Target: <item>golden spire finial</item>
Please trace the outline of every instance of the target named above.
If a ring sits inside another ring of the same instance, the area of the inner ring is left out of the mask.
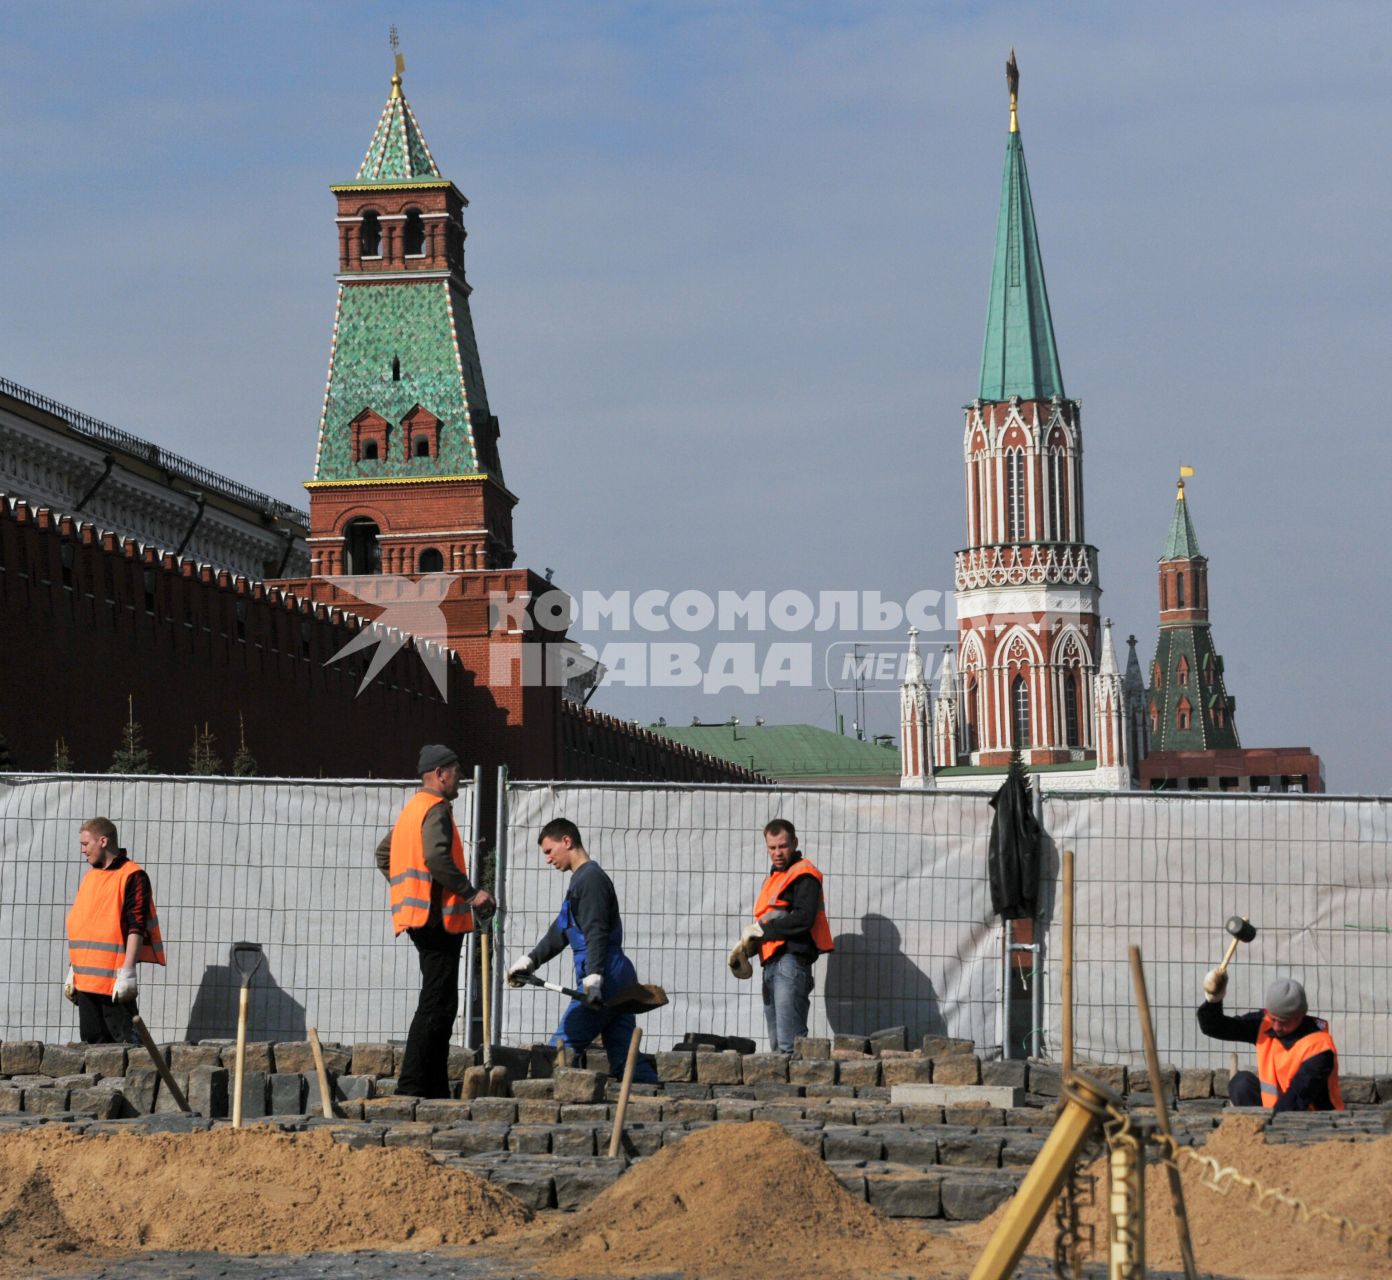
[[[1009,132],[1018,133],[1017,109],[1019,85],[1019,71],[1015,56],[1015,52],[1012,46],[1006,69],[1006,73],[1010,99],[1010,115]]]
[[[400,42],[397,28],[394,24],[390,27],[389,42],[394,53],[395,69],[391,82],[392,87],[390,97],[394,99],[402,98],[402,76],[405,66],[404,56],[400,53]]]
[[[1177,500],[1183,500],[1185,496],[1185,479],[1191,477],[1195,474],[1193,467],[1186,465],[1181,465],[1179,469],[1179,476],[1177,494],[1176,496]]]

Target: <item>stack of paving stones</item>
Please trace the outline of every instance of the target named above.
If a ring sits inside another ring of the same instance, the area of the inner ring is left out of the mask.
[[[426,1101],[395,1094],[401,1044],[324,1045],[336,1118],[324,1118],[310,1047],[301,1042],[247,1045],[243,1120],[292,1132],[327,1125],[335,1140],[354,1147],[413,1147],[502,1184],[532,1208],[574,1210],[617,1179],[627,1166],[698,1129],[719,1122],[774,1121],[825,1161],[847,1190],[891,1216],[921,1219],[979,1220],[1012,1194],[1048,1136],[1059,1097],[1059,1067],[1042,1061],[983,1060],[970,1042],[930,1036],[909,1050],[903,1027],[872,1035],[799,1040],[793,1055],[682,1050],[655,1054],[660,1084],[633,1086],[619,1157],[606,1155],[619,1084],[604,1073],[560,1065],[552,1047],[494,1047],[493,1062],[509,1068],[511,1096],[467,1098],[461,1087],[476,1054],[452,1048],[449,1069],[455,1097]],[[141,1048],[6,1041],[0,1044],[0,1130],[59,1123],[82,1133],[194,1131],[227,1122],[235,1046],[229,1040],[163,1046],[170,1068],[197,1115],[181,1114]],[[1392,1077],[1343,1079],[1347,1112],[1269,1117],[1268,1141],[1359,1140],[1392,1130]],[[1226,1071],[1162,1069],[1179,1140],[1200,1144],[1225,1113]],[[1133,1111],[1154,1106],[1146,1073],[1123,1065],[1079,1063],[1080,1069],[1124,1095]],[[926,1091],[896,1086],[937,1085],[945,1102],[903,1101]]]

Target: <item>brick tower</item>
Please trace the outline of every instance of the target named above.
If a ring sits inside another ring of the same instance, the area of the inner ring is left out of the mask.
[[[1010,119],[978,397],[967,407],[963,441],[966,478],[968,545],[956,555],[955,581],[958,616],[957,721],[935,734],[935,763],[959,776],[952,785],[967,784],[973,768],[1004,766],[1017,747],[1030,767],[1058,770],[1050,785],[1068,786],[1067,775],[1096,769],[1098,732],[1095,681],[1101,644],[1097,551],[1085,541],[1080,406],[1064,392],[1018,120],[1018,71],[1012,54],[1008,69]],[[1085,785],[1115,785],[1093,773]]]

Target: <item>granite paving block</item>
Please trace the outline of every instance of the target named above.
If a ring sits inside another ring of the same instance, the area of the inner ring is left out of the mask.
[[[509,1098],[490,1097],[475,1099],[471,1106],[471,1118],[476,1121],[480,1121],[513,1124],[517,1119],[517,1103]]]
[[[464,1099],[419,1099],[415,1109],[415,1118],[418,1122],[445,1125],[458,1124],[471,1119],[471,1101]]]
[[[23,1090],[11,1087],[0,1086],[0,1115],[16,1115],[22,1111],[23,1095]]]
[[[518,1122],[524,1124],[554,1124],[559,1122],[559,1105],[553,1102],[540,1100],[523,1100],[518,1102]]]
[[[322,1115],[323,1111],[317,1072],[305,1075],[305,1108],[309,1113]],[[330,1101],[335,1102],[345,1101],[338,1086],[338,1077],[334,1071],[326,1071]],[[348,1114],[340,1108],[339,1115]]]
[[[828,1163],[828,1167],[846,1192],[855,1198],[862,1200],[866,1200],[866,1178],[862,1167],[854,1163],[836,1162],[838,1163]]]
[[[564,1124],[606,1124],[612,1115],[612,1108],[603,1102],[594,1104],[584,1104],[562,1105],[560,1109],[560,1121]]]
[[[186,1097],[192,1110],[202,1115],[214,1118],[225,1118],[229,1115],[230,1092],[230,1073],[224,1067],[211,1065],[199,1065],[190,1069]]]
[[[37,1069],[43,1074],[56,1077],[82,1073],[86,1047],[80,1045],[75,1047],[53,1043],[44,1044],[40,1068]]]
[[[883,1085],[892,1088],[897,1085],[913,1083],[929,1083],[932,1078],[933,1063],[930,1059],[923,1057],[881,1058],[881,1074]]]
[[[786,1099],[800,1099],[804,1093],[804,1086],[797,1084],[778,1082],[763,1082],[755,1085],[752,1091],[753,1099],[759,1101],[770,1101]]]
[[[971,1040],[933,1035],[924,1035],[921,1045],[921,1050],[926,1057],[933,1058],[975,1053],[975,1045]]]
[[[823,1060],[830,1059],[832,1048],[832,1041],[826,1038],[806,1037],[797,1037],[794,1042],[793,1056],[794,1060]]]
[[[942,1215],[942,1176],[936,1173],[924,1173],[908,1167],[882,1172],[867,1170],[865,1175],[866,1197],[870,1205],[888,1217],[924,1219],[937,1218]]]
[[[938,1146],[939,1163],[945,1166],[968,1166],[980,1168],[998,1167],[1005,1139],[1001,1135],[980,1133],[948,1136],[939,1139]]]
[[[556,1204],[554,1173],[550,1167],[509,1161],[496,1169],[491,1175],[490,1180],[514,1196],[533,1212],[554,1208]]]
[[[690,1052],[658,1052],[654,1056],[659,1079],[665,1082],[689,1082],[695,1079],[695,1054]]]
[[[626,1125],[621,1135],[620,1150],[630,1158],[639,1158],[655,1154],[662,1146],[662,1131],[660,1126],[630,1126]],[[607,1153],[607,1137],[605,1149]]]
[[[269,1107],[271,1115],[286,1115],[301,1114],[305,1112],[305,1082],[302,1074],[294,1072],[276,1072],[269,1075]]]
[[[349,1127],[333,1128],[329,1131],[334,1142],[355,1149],[374,1147],[382,1147],[387,1130],[386,1126],[375,1124],[360,1124]]]
[[[158,1073],[152,1066],[136,1065],[128,1065],[121,1091],[129,1108],[133,1113],[142,1115],[153,1112],[160,1081]]]
[[[1060,1091],[1061,1071],[1057,1064],[1032,1061],[1028,1062],[1027,1088],[1029,1092],[1049,1098],[1058,1098]]]
[[[749,1122],[754,1116],[754,1106],[750,1102],[733,1101],[721,1101],[716,1103],[716,1118],[720,1123],[733,1122]]]
[[[755,1085],[766,1083],[786,1083],[789,1079],[789,1058],[782,1054],[753,1054],[744,1058],[742,1064],[742,1076],[744,1084]]]
[[[851,1034],[838,1033],[832,1037],[832,1053],[839,1051],[865,1054],[868,1050],[868,1038]]]
[[[375,1097],[363,1101],[364,1118],[370,1121],[396,1124],[415,1121],[419,1100],[409,1096],[390,1095],[385,1097]]]
[[[902,1123],[902,1112],[900,1108],[882,1105],[873,1104],[871,1105],[857,1105],[854,1111],[854,1124],[858,1126],[871,1126],[897,1124]]]
[[[1216,1069],[1213,1074],[1213,1088],[1214,1096],[1225,1101],[1228,1097],[1230,1078],[1229,1069]]]
[[[965,1105],[944,1107],[944,1123],[951,1125],[961,1125],[982,1128],[1004,1127],[1005,1123],[1005,1109],[996,1107],[988,1107],[978,1103],[970,1103]]]
[[[552,1100],[554,1087],[553,1082],[549,1075],[544,1078],[530,1078],[513,1081],[512,1086],[513,1097],[520,1100]]]
[[[944,1110],[941,1106],[916,1104],[907,1104],[901,1108],[904,1123],[910,1125],[941,1125],[944,1121]]]
[[[665,1102],[659,1097],[630,1097],[626,1115],[626,1124],[657,1123],[663,1119]]]
[[[843,1059],[838,1062],[838,1083],[845,1085],[850,1085],[858,1087],[879,1085],[881,1078],[881,1061],[873,1058],[860,1058],[858,1059]]]
[[[874,1031],[868,1038],[868,1046],[871,1053],[879,1054],[887,1050],[894,1051],[903,1051],[907,1049],[907,1028],[903,1026],[897,1026]]]
[[[1381,1104],[1392,1103],[1392,1075],[1381,1075],[1374,1078],[1377,1101]]]
[[[40,1073],[44,1048],[42,1042],[30,1040],[6,1040],[0,1043],[0,1073],[9,1076]]]
[[[570,1068],[557,1068],[553,1078],[554,1089],[553,1096],[558,1104],[593,1104],[602,1102],[604,1097],[605,1077],[599,1072]]]
[[[85,1051],[82,1070],[100,1077],[125,1075],[127,1061],[127,1046],[118,1044],[89,1045]]]
[[[277,1073],[290,1074],[288,1073],[310,1074],[315,1073],[315,1066],[310,1045],[307,1041],[290,1041],[288,1042],[275,1042],[272,1049]]]
[[[597,1128],[589,1125],[564,1123],[551,1129],[551,1154],[558,1157],[588,1157],[596,1154]],[[606,1130],[605,1140],[607,1148],[608,1135]]]
[[[791,1083],[806,1086],[835,1086],[838,1064],[828,1056],[824,1058],[793,1058],[788,1065],[788,1078]]]
[[[259,1071],[267,1075],[276,1070],[272,1043],[265,1041],[248,1041],[245,1047],[244,1066],[246,1071]],[[235,1042],[220,1046],[219,1063],[230,1070],[235,1070],[236,1058]]]
[[[438,1130],[433,1136],[431,1142],[432,1150],[452,1152],[465,1155],[473,1155],[505,1151],[509,1126],[497,1124],[469,1124]]]
[[[383,1146],[388,1147],[397,1147],[429,1149],[435,1129],[432,1125],[413,1122],[393,1123],[387,1128],[383,1138]]]
[[[477,1050],[451,1044],[447,1058],[447,1078],[453,1082],[462,1081],[467,1070],[479,1064],[480,1058]],[[398,1050],[393,1046],[396,1069],[394,1073],[399,1075],[401,1062]]]
[[[242,1084],[242,1116],[243,1122],[264,1117],[268,1114],[268,1077],[265,1072],[248,1070],[244,1074]],[[229,1115],[230,1113],[230,1100],[235,1092],[235,1073],[229,1070]]]
[[[375,1096],[375,1078],[368,1075],[345,1074],[338,1077],[336,1084],[336,1096],[345,1099],[366,1100]]]
[[[1076,1070],[1119,1094],[1124,1095],[1129,1087],[1133,1088],[1144,1087],[1142,1083],[1145,1074],[1143,1069],[1139,1072],[1129,1072],[1125,1064],[1080,1062],[1075,1063]]]
[[[1026,1133],[1018,1131],[1007,1138],[1001,1152],[1001,1163],[1003,1167],[1026,1167],[1031,1166],[1048,1139],[1044,1133]]]
[[[958,1173],[945,1176],[942,1185],[942,1204],[944,1217],[961,1221],[974,1221],[986,1217],[998,1206],[1013,1195],[1021,1175],[1013,1171],[1001,1171],[993,1174],[989,1172],[967,1174]]]
[[[717,1105],[714,1101],[702,1101],[694,1099],[677,1099],[663,1107],[664,1120],[672,1120],[684,1124],[696,1121],[716,1121]]]
[[[997,1060],[981,1062],[981,1085],[1014,1088],[1024,1091],[1027,1083],[1027,1063],[1023,1060]]]
[[[161,1078],[159,1082],[155,1097],[154,1112],[160,1114],[180,1114],[181,1110],[173,1094]],[[189,1079],[187,1073],[171,1070],[170,1074],[187,1102],[189,1092]],[[193,1109],[191,1101],[188,1106]]]
[[[1213,1070],[1190,1068],[1180,1070],[1179,1085],[1179,1096],[1181,1100],[1193,1100],[1206,1099],[1212,1096],[1213,1088]]]
[[[739,1054],[731,1052],[696,1052],[696,1082],[717,1085],[738,1085],[743,1083],[742,1060]]]
[[[685,1099],[708,1100],[713,1098],[712,1087],[708,1084],[689,1082],[673,1082],[664,1085],[664,1096],[673,1099]]]
[[[507,1149],[516,1153],[532,1155],[550,1153],[553,1128],[548,1125],[525,1125],[519,1124],[511,1126],[507,1139]]]
[[[857,1099],[865,1102],[878,1103],[890,1103],[892,1099],[892,1092],[889,1088],[876,1085],[857,1085],[855,1095]]]
[[[553,1074],[557,1063],[559,1047],[543,1043],[534,1043],[528,1048],[529,1060],[527,1076],[532,1079],[549,1079]]]
[[[828,1126],[823,1133],[823,1159],[829,1161],[879,1160],[883,1158],[883,1143],[879,1135],[870,1133],[857,1127]]]
[[[889,1127],[879,1132],[883,1144],[886,1160],[900,1164],[922,1167],[932,1166],[938,1163],[937,1139],[933,1134],[923,1129],[903,1127]]]
[[[828,1100],[833,1099],[855,1099],[855,1090],[853,1086],[845,1086],[833,1084],[802,1085],[806,1099]]]
[[[391,1045],[384,1043],[358,1043],[353,1046],[350,1067],[350,1074],[357,1075],[390,1076],[394,1074],[394,1051]]]
[[[980,1084],[981,1075],[979,1059],[973,1054],[961,1054],[947,1057],[938,1057],[933,1059],[932,1080],[934,1084],[957,1086],[976,1086]]]
[[[54,1081],[54,1086],[71,1090],[92,1088],[96,1085],[98,1078],[95,1074],[83,1073],[77,1073],[58,1077]]]
[[[1340,1075],[1340,1090],[1345,1104],[1369,1104],[1375,1102],[1377,1097],[1376,1085],[1373,1077],[1363,1076],[1344,1076]]]
[[[196,1067],[216,1067],[221,1065],[222,1046],[214,1044],[192,1044],[184,1042],[176,1042],[171,1045],[166,1058],[172,1072],[176,1075],[192,1071]]]
[[[788,1136],[821,1157],[824,1132],[821,1127],[797,1122],[790,1122],[784,1125],[784,1129]]]
[[[555,1202],[558,1209],[569,1211],[576,1210],[613,1184],[623,1172],[626,1163],[621,1157],[611,1161],[606,1158],[582,1164],[558,1165],[554,1174]]]
[[[140,1117],[131,1122],[133,1128],[143,1133],[174,1133],[183,1134],[208,1131],[213,1127],[213,1120],[207,1117],[177,1112],[170,1114],[157,1114]]]

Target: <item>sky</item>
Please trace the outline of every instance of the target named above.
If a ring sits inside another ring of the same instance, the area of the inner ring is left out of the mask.
[[[390,86],[389,24],[400,27],[406,92],[442,172],[465,192],[473,314],[508,484],[516,494],[517,561],[582,591],[875,591],[888,601],[951,588],[952,554],[965,543],[961,407],[976,394],[1008,112],[1002,64],[1013,45],[1022,71],[1020,117],[1065,386],[1083,405],[1088,541],[1099,549],[1104,611],[1149,664],[1157,629],[1156,571],[1182,462],[1195,468],[1190,509],[1210,567],[1211,619],[1245,746],[1307,745],[1322,754],[1331,791],[1392,791],[1392,736],[1380,638],[1392,630],[1388,568],[1367,548],[1385,516],[1390,457],[1382,395],[1389,356],[1391,25],[1381,4],[568,3],[1,3],[0,92],[5,267],[0,302],[0,374],[303,507],[312,467],[333,316],[336,239],[330,183],[352,180]],[[821,688],[726,689],[611,687],[591,704],[624,718],[832,723],[853,708]],[[864,731],[897,733],[897,697],[878,690],[865,696]]]

